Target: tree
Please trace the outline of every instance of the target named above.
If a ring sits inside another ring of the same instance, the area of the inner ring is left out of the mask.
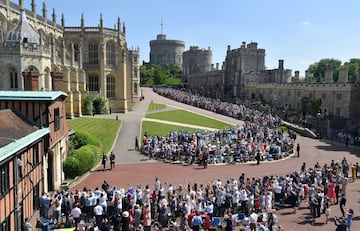
[[[334,74],[333,78],[336,82],[339,76],[339,69],[342,63],[340,60],[335,59],[331,59],[327,58],[328,59],[321,59],[320,61],[310,65],[308,69],[309,73],[312,74],[316,82],[321,82],[325,77],[325,72],[330,68],[332,68],[334,70]]]
[[[164,67],[160,65],[154,65],[150,67],[142,66],[140,68],[140,72],[141,84],[144,85],[170,85],[176,83],[178,84],[181,83],[181,71],[179,67],[180,66],[175,65],[169,66]]]
[[[301,100],[301,107],[302,113],[304,117],[307,115],[317,116],[317,114],[319,111],[322,103],[321,99],[313,99],[315,98],[310,99],[307,97],[302,97]]]
[[[154,66],[153,78],[155,86],[156,85],[160,85],[164,83],[166,77],[166,73],[165,73],[163,68],[161,67],[163,66],[158,65],[156,66]]]
[[[355,58],[351,58],[349,62],[346,62],[343,64],[348,66],[349,81],[351,82],[355,82],[358,77],[359,70],[360,64],[360,59]]]

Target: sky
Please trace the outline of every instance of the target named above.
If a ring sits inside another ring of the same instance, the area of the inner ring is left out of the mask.
[[[265,64],[267,69],[273,69],[278,67],[278,60],[283,58],[285,69],[300,70],[300,76],[304,76],[304,72],[310,65],[324,58],[333,58],[345,62],[353,58],[360,58],[360,12],[360,1],[354,0],[331,1],[327,0],[254,0],[250,1],[234,0],[136,0],[46,0],[47,8],[47,17],[51,19],[52,10],[55,9],[59,25],[63,13],[65,18],[65,26],[79,26],[82,13],[85,20],[85,26],[91,27],[99,24],[100,14],[102,14],[105,28],[114,28],[118,17],[126,24],[126,40],[129,48],[140,48],[140,60],[149,61],[150,40],[156,40],[157,35],[163,33],[170,40],[181,40],[185,42],[185,52],[192,46],[212,50],[212,63],[224,63],[228,44],[233,49],[239,48],[242,42],[258,42],[258,48],[266,49]],[[42,14],[42,0],[35,0],[38,14]],[[31,0],[24,0],[25,7],[31,9]]]

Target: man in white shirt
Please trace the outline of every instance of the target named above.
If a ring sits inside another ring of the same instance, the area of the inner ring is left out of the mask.
[[[246,189],[244,188],[243,187],[240,191],[240,197],[241,207],[241,211],[246,214],[247,214],[248,210],[247,204],[248,198],[248,194]]]
[[[94,208],[93,210],[96,220],[96,224],[99,228],[100,227],[102,223],[103,214],[104,210],[103,212],[103,208],[100,204],[99,200],[97,200],[97,204]]]
[[[256,210],[252,210],[252,212],[249,217],[250,226],[250,230],[252,231],[256,231],[257,222],[258,218],[258,216],[255,211]]]
[[[70,214],[73,218],[75,222],[75,226],[77,229],[77,225],[80,221],[82,212],[81,211],[79,203],[78,205],[77,203],[71,211]]]
[[[208,201],[206,206],[205,209],[206,213],[209,215],[211,221],[213,215],[214,207],[213,203],[210,201]]]

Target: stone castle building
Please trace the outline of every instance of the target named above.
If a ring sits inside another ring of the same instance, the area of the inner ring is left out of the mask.
[[[197,46],[190,46],[190,50],[183,52],[183,69],[182,80],[185,84],[187,81],[187,77],[190,75],[202,73],[211,71],[213,70],[212,63],[212,52],[210,48],[210,46],[207,50],[205,49],[201,49]]]
[[[59,25],[57,21],[57,16],[54,8],[50,20],[47,17],[47,4],[43,3],[41,16],[37,14],[35,0],[31,4],[31,10],[27,10],[24,6],[23,0],[19,0],[18,4],[5,0],[0,0],[0,70],[2,74],[0,78],[0,89],[7,90],[30,90],[34,91],[41,90],[45,91],[62,90],[68,95],[66,99],[66,117],[82,116],[85,109],[85,98],[88,93],[98,93],[108,101],[108,108],[115,112],[127,112],[132,101],[140,97],[139,49],[131,50],[127,48],[125,26],[118,18],[116,29],[104,28],[102,16],[100,14],[99,25],[95,27],[85,27],[85,19],[81,17],[80,26],[76,27],[65,26],[64,14]],[[37,84],[29,84],[33,81]],[[96,106],[95,102],[92,106]]]
[[[182,69],[183,61],[183,53],[185,48],[185,44],[184,41],[178,40],[170,40],[166,39],[166,35],[164,34],[158,34],[156,40],[151,40],[150,43],[150,64],[153,65],[172,66],[177,65],[181,69]]]
[[[244,77],[249,74],[254,73],[259,73],[265,69],[265,50],[257,48],[257,43],[253,42],[246,44],[244,41],[240,47],[241,48],[233,49],[228,45],[224,65],[225,71],[224,79],[222,87],[222,92],[231,92],[234,96],[239,98],[242,97],[244,89]]]
[[[279,60],[277,69],[267,70],[265,66],[265,49],[261,49],[257,47],[257,43],[253,42],[246,44],[244,41],[239,48],[233,49],[228,46],[226,57],[221,70],[214,70],[192,73],[185,71],[191,68],[185,65],[183,69],[187,81],[187,85],[191,88],[216,97],[224,96],[226,95],[238,99],[257,100],[261,100],[276,107],[287,108],[300,111],[302,108],[301,100],[320,100],[321,104],[320,108],[321,116],[330,115],[343,119],[343,129],[360,123],[360,76],[356,83],[350,83],[348,79],[348,72],[346,66],[343,66],[339,73],[339,80],[335,83],[333,80],[333,70],[327,70],[324,83],[310,83],[307,72],[305,75],[305,80],[300,80],[299,75],[299,71],[295,71],[295,76],[292,76],[292,70],[284,68],[284,60]],[[185,58],[191,50],[184,52],[184,65],[185,63]],[[191,63],[192,66],[197,66],[197,63]],[[200,60],[198,66],[203,64]]]

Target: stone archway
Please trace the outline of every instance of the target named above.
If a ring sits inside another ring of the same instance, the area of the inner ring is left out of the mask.
[[[103,113],[101,111],[101,100],[99,98],[95,98],[92,103],[93,107],[93,111],[95,114],[99,114]]]

